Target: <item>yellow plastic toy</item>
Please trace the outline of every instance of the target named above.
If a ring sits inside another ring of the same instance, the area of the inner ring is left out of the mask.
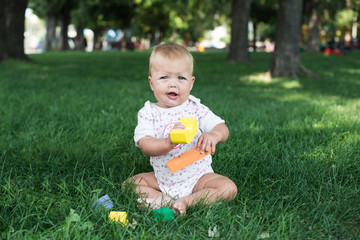
[[[183,124],[185,128],[186,129],[173,129],[170,133],[170,137],[172,142],[175,143],[187,144],[191,143],[197,132],[197,123],[196,118],[181,118],[179,122]]]
[[[127,213],[123,211],[111,211],[109,215],[110,221],[113,222],[119,222],[121,226],[121,228],[122,228],[128,224],[130,222],[127,219]]]

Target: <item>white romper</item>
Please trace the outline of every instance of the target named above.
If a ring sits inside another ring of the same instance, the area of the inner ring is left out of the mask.
[[[154,103],[147,101],[142,109],[138,113],[138,124],[135,130],[134,141],[137,146],[140,139],[148,136],[160,139],[168,137],[175,123],[179,122],[180,118],[185,117],[193,117],[197,119],[198,129],[196,136],[190,144],[179,144],[170,152],[161,156],[155,157],[150,157],[150,163],[153,168],[161,191],[173,198],[177,199],[191,194],[196,183],[204,174],[214,172],[211,166],[212,160],[211,154],[177,172],[172,174],[166,164],[167,161],[187,151],[196,146],[197,141],[201,134],[205,132],[209,132],[217,125],[226,122],[217,116],[208,108],[204,105],[200,103],[200,99],[190,95],[188,100],[182,104],[178,106],[170,108],[163,108],[158,106]]]

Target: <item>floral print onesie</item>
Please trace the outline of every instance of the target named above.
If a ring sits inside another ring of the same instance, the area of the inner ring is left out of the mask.
[[[221,118],[217,116],[208,108],[204,105],[200,103],[200,99],[190,95],[188,100],[178,106],[170,108],[163,108],[158,106],[154,103],[147,101],[142,109],[138,113],[138,124],[135,130],[134,141],[137,146],[140,139],[147,137],[153,137],[158,139],[167,138],[175,123],[179,122],[180,118],[185,117],[193,117],[197,119],[198,128],[197,133],[193,140],[190,144],[178,144],[173,150],[166,154],[156,157],[150,157],[150,163],[153,168],[161,191],[166,194],[175,199],[181,198],[191,194],[194,187],[197,182],[204,174],[214,172],[211,166],[212,156],[209,155],[177,172],[172,174],[166,164],[167,161],[187,151],[196,146],[198,139],[202,133],[209,132],[217,125],[225,122]]]

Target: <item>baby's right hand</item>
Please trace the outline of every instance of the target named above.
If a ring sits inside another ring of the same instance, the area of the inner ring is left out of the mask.
[[[182,123],[178,122],[176,123],[175,123],[172,129],[185,129],[184,125]],[[169,134],[168,138],[173,147],[173,148],[179,144],[177,143],[173,143]]]
[[[180,122],[178,122],[174,124],[173,129],[185,129],[185,126]]]

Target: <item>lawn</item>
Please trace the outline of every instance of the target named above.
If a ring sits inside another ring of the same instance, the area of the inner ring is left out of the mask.
[[[321,54],[302,54],[302,62],[307,67],[322,76],[321,80],[303,76],[299,80],[287,78],[268,81],[258,76],[267,70],[270,64],[271,54],[253,53],[251,63],[231,64],[226,62],[226,52],[194,53],[196,81],[192,93],[224,119],[231,131],[228,141],[218,146],[213,161],[213,170],[234,180],[239,191],[235,200],[229,204],[220,202],[206,207],[200,205],[190,208],[185,216],[177,216],[173,221],[159,222],[153,221],[151,211],[138,210],[135,194],[119,190],[123,181],[134,174],[151,170],[148,159],[133,143],[133,134],[137,121],[137,112],[147,100],[155,101],[147,81],[149,52],[100,52],[90,53],[68,52],[30,55],[32,62],[9,61],[0,63],[0,238],[11,239],[207,239],[209,230],[216,228],[218,239],[359,239],[360,232],[360,52],[351,52],[342,56],[328,56]],[[108,223],[108,212],[91,208],[95,201],[107,193],[114,204],[114,210],[127,212],[129,221],[138,223],[121,229],[119,225]]]

